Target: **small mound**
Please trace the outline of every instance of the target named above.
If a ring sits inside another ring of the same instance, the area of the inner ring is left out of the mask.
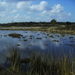
[[[12,33],[7,35],[13,38],[20,38],[20,36],[24,36],[23,35],[15,33]]]

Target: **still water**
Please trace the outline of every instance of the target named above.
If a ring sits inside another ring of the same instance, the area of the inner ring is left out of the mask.
[[[16,31],[18,30],[13,31],[9,30],[0,30],[0,64],[5,63],[6,59],[6,55],[7,56],[9,55],[8,50],[14,48],[15,48],[19,49],[22,53],[22,57],[25,57],[31,54],[31,52],[37,51],[36,52],[36,53],[41,52],[45,54],[47,54],[51,52],[51,54],[55,55],[59,55],[60,53],[60,55],[64,53],[67,54],[71,53],[74,54],[75,52],[75,35],[67,34],[63,35],[63,34],[54,33],[50,33],[39,31],[18,31],[20,30]],[[19,37],[21,38],[16,37],[12,38],[14,37],[8,35],[12,33],[20,34],[23,35]]]

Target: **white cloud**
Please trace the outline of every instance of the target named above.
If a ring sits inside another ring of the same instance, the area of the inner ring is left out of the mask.
[[[64,7],[63,7],[59,4],[55,5],[54,5],[51,10],[47,11],[48,10],[41,11],[43,12],[39,15],[44,17],[47,18],[45,17],[50,18],[54,19],[52,18],[54,18],[58,20],[58,21],[61,20],[59,21],[66,20],[70,15],[71,17],[71,13],[67,13],[64,11]],[[65,15],[65,19],[64,17]]]
[[[31,14],[33,13],[29,11],[26,13]]]
[[[30,16],[25,15],[23,16],[27,19],[30,19]]]
[[[68,12],[68,16],[71,16],[73,14],[69,13]]]
[[[5,15],[4,13],[0,13],[0,16],[1,18],[6,16]]]
[[[24,0],[6,0],[3,2],[0,1],[0,22],[8,22],[9,21],[10,22],[14,20],[15,21],[21,21],[19,22],[26,21],[49,21],[54,18],[58,21],[62,21],[71,20],[69,19],[73,20],[71,19],[72,13],[68,12],[70,13],[65,12],[63,5],[62,7],[61,4],[57,4],[51,7],[52,6],[49,6],[48,2],[44,1],[39,2],[41,3],[35,4],[31,1],[26,0],[28,1]],[[10,1],[11,3],[7,3]],[[15,3],[11,2],[14,1]],[[5,2],[6,1],[8,2]]]
[[[63,12],[64,8],[59,4],[55,4],[57,5],[53,6],[51,11],[49,12],[53,13],[56,13]]]
[[[23,2],[18,2],[17,5],[17,9],[22,10],[34,11],[38,11],[49,10],[51,8],[48,7],[48,3],[45,1],[41,1],[40,4],[35,5],[31,5],[32,2],[30,1],[21,1]]]
[[[48,3],[45,1],[41,1],[40,4],[36,5],[34,5],[30,6],[30,10],[34,11],[38,11],[47,10],[48,8]]]
[[[64,9],[60,4],[56,4],[58,5],[53,6],[51,10],[47,11],[48,10],[44,10],[41,14],[42,15],[46,15],[53,16],[57,14],[61,13],[65,10]]]
[[[10,13],[16,13],[17,11],[18,10],[14,10]]]
[[[15,16],[13,15],[12,17],[14,22],[22,22],[27,21],[31,19],[31,17],[27,15],[17,14]]]
[[[41,20],[41,18],[36,18],[36,20]]]
[[[0,2],[0,11],[6,11],[7,10],[8,4],[5,2]]]
[[[13,18],[19,18],[20,16],[20,14],[18,14]]]
[[[22,2],[18,2],[16,6],[18,8],[16,9],[23,10],[29,10],[31,2],[30,0],[29,2],[25,1],[27,2],[23,1]]]

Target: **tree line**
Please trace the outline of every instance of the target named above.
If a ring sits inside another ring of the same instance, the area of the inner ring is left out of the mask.
[[[64,22],[58,22],[54,19],[53,19],[49,22],[40,22],[42,21],[38,22],[31,22],[33,21],[29,22],[19,22],[7,23],[0,24],[0,26],[10,27],[11,26],[24,26],[28,27],[35,26],[49,26],[62,25],[75,25],[75,22],[68,22],[70,21]]]

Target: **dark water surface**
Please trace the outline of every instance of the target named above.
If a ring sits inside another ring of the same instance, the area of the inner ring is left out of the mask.
[[[14,30],[16,31],[6,30],[0,30],[0,64],[4,63],[6,60],[6,56],[9,56],[8,50],[14,47],[17,47],[22,53],[22,57],[26,57],[26,56],[31,54],[32,51],[41,52],[46,53],[44,54],[48,54],[50,52],[54,55],[60,55],[64,53],[67,54],[71,53],[75,54],[75,35],[67,34],[64,35],[56,33],[55,34],[53,33],[49,33],[38,31],[20,31]],[[7,35],[11,33],[18,33],[24,36],[20,36],[20,38],[14,38],[10,36]]]

